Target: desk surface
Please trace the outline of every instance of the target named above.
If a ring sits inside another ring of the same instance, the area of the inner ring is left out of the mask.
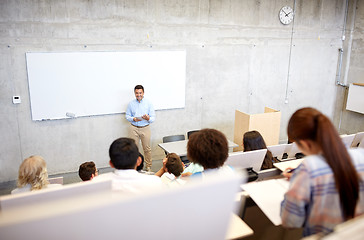
[[[165,143],[162,143],[158,144],[158,146],[168,153],[175,153],[180,156],[186,156],[187,154],[187,146],[188,140],[183,140],[181,141],[177,141]],[[239,146],[235,143],[229,140],[228,139],[228,144],[229,148],[234,148]]]
[[[230,222],[226,236],[226,239],[233,239],[245,237],[252,235],[254,233],[252,229],[240,218],[235,214],[232,214],[230,221]]]
[[[288,189],[290,182],[283,178],[281,179],[274,179],[248,183],[240,186],[245,190],[271,222],[276,226],[281,225],[281,220],[280,213],[281,203],[284,199],[284,195]],[[269,196],[269,198],[266,197]]]

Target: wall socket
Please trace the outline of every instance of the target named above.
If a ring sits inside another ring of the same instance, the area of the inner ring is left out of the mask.
[[[20,96],[13,96],[12,100],[13,102],[13,104],[20,104],[21,102],[21,100]]]

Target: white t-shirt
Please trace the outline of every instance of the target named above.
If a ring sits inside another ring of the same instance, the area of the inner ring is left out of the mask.
[[[170,187],[174,187],[183,185],[187,182],[186,181],[179,178],[176,178],[174,174],[166,172],[161,176],[161,178],[162,182],[166,185]]]
[[[139,193],[156,189],[164,187],[161,180],[158,176],[144,174],[140,173],[133,169],[128,169],[126,170],[116,170],[113,172],[102,174],[94,178],[95,181],[106,179],[112,179],[112,190],[119,191],[131,193]]]

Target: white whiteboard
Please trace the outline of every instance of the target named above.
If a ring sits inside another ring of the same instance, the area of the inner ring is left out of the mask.
[[[346,109],[352,111],[364,114],[364,86],[354,84],[350,84],[349,89],[347,101]]]
[[[185,108],[186,51],[148,51],[126,52],[79,52],[57,53],[26,53],[29,89],[32,116],[32,120],[44,120],[68,118],[65,113],[73,113],[77,117],[121,113],[125,112],[129,102],[134,99],[134,87],[139,84],[143,85],[145,90],[145,98],[153,103],[155,110],[181,108]]]

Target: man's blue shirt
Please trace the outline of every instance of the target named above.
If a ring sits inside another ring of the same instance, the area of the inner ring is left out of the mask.
[[[130,102],[128,105],[126,113],[126,118],[132,125],[136,126],[140,126],[140,127],[149,125],[150,123],[154,122],[155,118],[155,111],[153,105],[147,100],[143,98],[140,102],[136,99]],[[142,119],[142,121],[137,122],[133,121],[134,116],[135,117],[141,117],[146,114],[150,116],[150,117],[149,121]]]

